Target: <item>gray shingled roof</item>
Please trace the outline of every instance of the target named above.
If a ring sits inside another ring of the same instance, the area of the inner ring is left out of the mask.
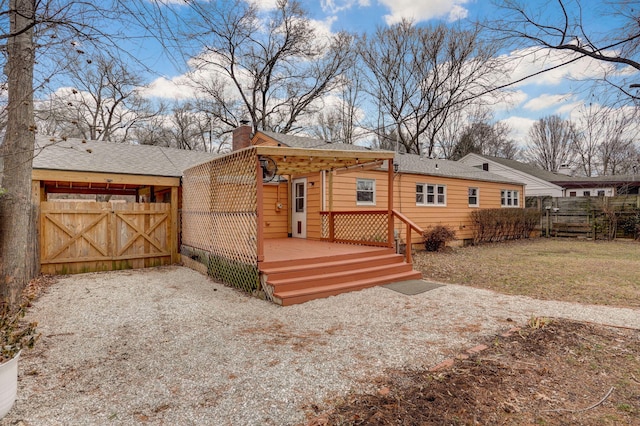
[[[328,142],[320,139],[278,133],[267,131],[260,131],[260,133],[264,134],[288,147],[296,148],[317,149],[332,149],[336,150],[363,151],[371,151],[370,148],[349,144]]]
[[[424,158],[414,154],[396,154],[395,160],[399,165],[399,171],[409,173],[428,175],[432,176],[449,177],[501,183],[517,184],[521,183],[505,177],[454,161],[439,159]]]
[[[414,154],[395,154],[395,160],[399,165],[399,172],[454,178],[469,179],[483,181],[517,184],[519,183],[502,176],[481,170],[458,162],[446,160],[425,158]],[[336,143],[329,143],[319,139],[281,134],[272,132],[262,131],[262,133],[268,136],[286,146],[313,149],[358,150],[374,150],[369,148],[350,144]],[[381,169],[387,169],[385,164]]]
[[[498,157],[476,154],[487,159],[511,168],[538,178],[561,186],[566,188],[575,186],[577,187],[594,185],[598,186],[609,185],[616,185],[633,182],[638,182],[640,176],[636,175],[625,175],[603,176],[590,177],[580,176],[570,176],[559,173],[550,172],[531,165],[514,160],[506,159]]]
[[[86,141],[79,139],[70,139],[64,140],[39,135],[36,140],[36,147],[33,164],[34,169],[96,172],[171,177],[181,177],[185,169],[210,160],[218,155],[199,151],[192,151],[148,145],[136,145],[98,141]]]
[[[579,180],[583,180],[570,176],[558,173],[551,172],[532,165],[520,162],[520,161],[484,155],[476,154],[487,159],[513,169],[530,175],[543,180],[554,183],[557,182],[569,182]]]

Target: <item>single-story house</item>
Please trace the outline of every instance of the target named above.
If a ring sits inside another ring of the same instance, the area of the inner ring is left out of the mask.
[[[567,172],[557,173],[547,171],[531,165],[514,160],[472,153],[463,157],[459,162],[496,174],[525,183],[527,196],[573,197],[578,196],[605,196],[609,197],[624,194],[637,194],[640,186],[640,175],[625,175],[590,177],[570,176]]]
[[[250,291],[264,292],[265,297],[282,304],[290,304],[360,288],[419,277],[411,268],[411,250],[405,250],[405,258],[392,252],[397,239],[409,245],[420,243],[423,230],[435,225],[445,225],[455,229],[459,242],[473,237],[470,212],[479,208],[518,208],[523,206],[524,187],[521,183],[456,162],[423,158],[416,155],[403,155],[351,145],[329,143],[316,139],[259,131],[253,134],[250,126],[241,126],[234,131],[232,152],[185,171],[183,182],[183,217],[182,251],[183,263]],[[365,254],[352,252],[369,246]]]
[[[41,269],[47,273],[67,273],[153,266],[181,262],[219,280],[285,305],[381,284],[418,278],[422,275],[413,269],[410,248],[399,254],[395,246],[420,244],[422,231],[438,224],[453,227],[460,242],[473,237],[470,212],[480,208],[522,208],[525,187],[517,181],[456,162],[421,157],[268,132],[253,133],[250,126],[241,126],[234,131],[233,152],[220,155],[153,146],[143,146],[71,139],[39,137],[33,165],[33,201],[39,212]],[[117,202],[53,199],[59,194],[104,195],[122,199]]]

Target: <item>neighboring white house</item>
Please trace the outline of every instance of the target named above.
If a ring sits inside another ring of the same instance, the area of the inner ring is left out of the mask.
[[[517,181],[525,183],[525,196],[579,197],[584,196],[614,196],[622,193],[631,194],[637,194],[640,181],[637,176],[629,175],[593,177],[570,176],[563,173],[554,173],[514,160],[470,153],[458,161],[465,164]]]

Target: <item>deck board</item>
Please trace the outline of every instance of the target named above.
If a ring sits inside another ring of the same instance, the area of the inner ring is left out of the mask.
[[[282,238],[278,239],[264,239],[264,262],[271,262],[314,258],[359,253],[370,253],[388,251],[390,248],[347,244],[342,244],[296,238]]]

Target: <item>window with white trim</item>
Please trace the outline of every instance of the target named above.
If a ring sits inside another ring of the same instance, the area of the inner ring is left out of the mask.
[[[478,207],[479,205],[479,189],[476,187],[469,187],[468,190],[468,205],[471,207]]]
[[[419,183],[416,186],[416,205],[425,205],[446,206],[446,185],[427,184]]]
[[[501,207],[519,207],[519,191],[513,190],[501,190]]]
[[[356,184],[356,197],[357,205],[375,205],[375,179],[357,179]]]

